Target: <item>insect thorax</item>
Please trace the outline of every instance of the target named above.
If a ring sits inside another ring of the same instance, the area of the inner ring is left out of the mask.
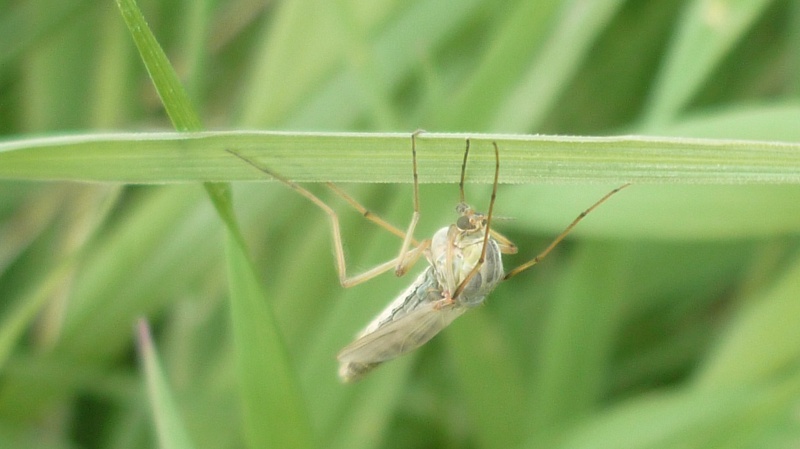
[[[430,250],[431,264],[442,291],[452,293],[469,274],[479,261],[482,249],[485,234],[483,229],[470,232],[459,231],[454,225],[449,227],[441,228],[433,237]],[[454,298],[459,304],[468,307],[473,307],[481,304],[487,295],[491,293],[504,276],[503,266],[500,249],[496,241],[490,237],[487,243],[486,253],[484,261],[476,275],[471,279],[458,298]],[[448,257],[450,262],[448,267]]]

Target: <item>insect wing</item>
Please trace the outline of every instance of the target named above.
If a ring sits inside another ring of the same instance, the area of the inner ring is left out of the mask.
[[[337,358],[342,364],[355,363],[363,364],[368,363],[378,363],[392,359],[416,349],[425,344],[468,309],[454,304],[442,306],[438,301],[428,303],[406,315],[393,321],[389,322],[372,332],[362,336],[346,347],[338,354]]]

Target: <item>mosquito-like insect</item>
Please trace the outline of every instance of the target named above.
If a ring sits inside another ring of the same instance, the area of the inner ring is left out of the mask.
[[[339,352],[337,358],[340,363],[339,376],[343,382],[352,382],[360,379],[378,365],[419,348],[466,311],[479,305],[500,283],[530,268],[546,257],[572,230],[585,216],[616,193],[630,184],[625,184],[611,191],[579,215],[538,255],[505,274],[501,254],[514,254],[518,249],[510,240],[491,228],[491,224],[499,177],[499,149],[494,141],[495,169],[492,192],[487,214],[479,213],[465,203],[464,184],[470,142],[467,138],[461,170],[459,187],[460,201],[456,208],[458,217],[455,223],[440,229],[429,239],[417,242],[412,235],[419,219],[419,192],[416,153],[417,132],[411,135],[414,202],[414,211],[408,229],[404,232],[375,215],[332,183],[326,185],[368,219],[404,239],[398,256],[356,276],[348,278],[337,214],[326,204],[306,189],[233,150],[228,151],[303,195],[327,213],[331,221],[338,274],[341,286],[348,287],[361,283],[393,268],[398,276],[403,275],[423,254],[429,263],[428,267],[370,323],[358,335],[354,341]]]

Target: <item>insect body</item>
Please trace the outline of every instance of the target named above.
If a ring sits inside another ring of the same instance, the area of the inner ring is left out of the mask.
[[[412,156],[414,184],[414,212],[407,230],[403,232],[373,214],[333,184],[327,185],[371,221],[404,239],[398,256],[363,273],[351,277],[347,275],[338,217],[330,207],[309,191],[262,166],[233,150],[228,151],[295,190],[321,208],[330,217],[339,281],[345,287],[356,285],[393,268],[397,275],[402,275],[424,254],[429,266],[348,345],[337,356],[340,363],[339,376],[345,383],[358,380],[378,365],[414,350],[427,342],[466,311],[481,304],[500,282],[521,273],[539,262],[566,237],[580,220],[614,194],[630,184],[625,184],[611,191],[581,214],[538,255],[506,273],[503,268],[502,254],[517,253],[516,245],[490,227],[497,190],[499,171],[499,150],[494,142],[495,168],[493,188],[487,214],[477,212],[464,202],[464,185],[466,166],[470,144],[468,139],[461,170],[460,202],[456,208],[458,217],[455,223],[438,230],[432,238],[417,242],[412,235],[419,218],[419,195],[416,158],[416,132],[412,136]]]
[[[456,224],[437,230],[426,253],[430,264],[411,285],[392,302],[362,331],[354,342],[343,349],[338,356],[340,363],[339,375],[345,381],[350,382],[358,379],[380,363],[416,349],[427,342],[459,316],[471,308],[481,304],[489,293],[501,282],[504,276],[500,246],[493,238],[485,239],[485,229],[489,223],[480,214],[476,214],[463,203],[457,208],[462,214]],[[454,294],[476,268],[476,272],[461,288],[460,294]],[[485,256],[481,257],[485,241]]]

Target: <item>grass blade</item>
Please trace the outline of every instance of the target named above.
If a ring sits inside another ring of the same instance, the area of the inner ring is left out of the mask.
[[[239,131],[233,132],[169,133],[93,135],[18,140],[0,144],[0,179],[96,181],[138,183],[265,180],[265,176],[224,150],[235,149],[293,180],[300,182],[409,182],[408,165],[410,146],[408,134],[303,133],[293,132]],[[429,134],[418,138],[419,178],[422,183],[453,183],[458,181],[460,163],[466,138],[470,137],[476,150],[471,158],[470,183],[488,183],[492,181],[493,165],[489,147],[496,140],[501,150],[501,183],[579,182],[688,183],[800,183],[800,144],[757,141],[629,136],[615,137],[580,137],[488,134]]]
[[[150,401],[158,435],[159,447],[163,449],[190,449],[194,447],[183,424],[171,391],[159,362],[148,324],[142,318],[138,323],[137,328],[140,356],[146,377],[148,394]]]
[[[226,245],[234,336],[238,355],[238,374],[243,402],[245,429],[251,447],[267,447],[298,448],[311,447],[311,429],[304,402],[296,384],[296,378],[291,370],[284,343],[271,309],[265,299],[248,256],[233,210],[229,185],[206,182],[204,186],[221,219],[226,225],[227,234]],[[149,29],[134,0],[118,0],[118,4],[160,97],[177,131],[198,131],[202,126],[174,70]]]
[[[745,34],[753,23],[773,1],[769,0],[729,1],[714,1],[697,0],[687,3],[685,12],[667,55],[651,96],[649,109],[645,116],[645,124],[652,125],[672,121],[681,110],[685,108],[722,59]]]
[[[265,295],[248,259],[237,242],[227,242],[227,252],[234,340],[237,352],[241,399],[243,403],[245,432],[252,448],[272,447],[281,448],[313,448],[310,427],[304,404],[298,392],[298,385],[276,323]]]
[[[135,0],[117,0],[118,6],[141,57],[165,108],[176,130],[181,131],[197,131],[203,128],[199,118],[190,103],[187,95],[177,75],[161,47],[152,33],[136,3]]]
[[[747,302],[722,338],[718,347],[709,357],[706,364],[699,372],[695,383],[700,387],[711,389],[755,383],[779,374],[788,366],[797,366],[800,361],[800,345],[796,344],[800,339],[800,326],[795,318],[800,316],[800,279],[800,260],[795,260],[794,264],[788,268],[772,287],[763,293],[763,297]],[[787,342],[776,346],[774,342]]]

